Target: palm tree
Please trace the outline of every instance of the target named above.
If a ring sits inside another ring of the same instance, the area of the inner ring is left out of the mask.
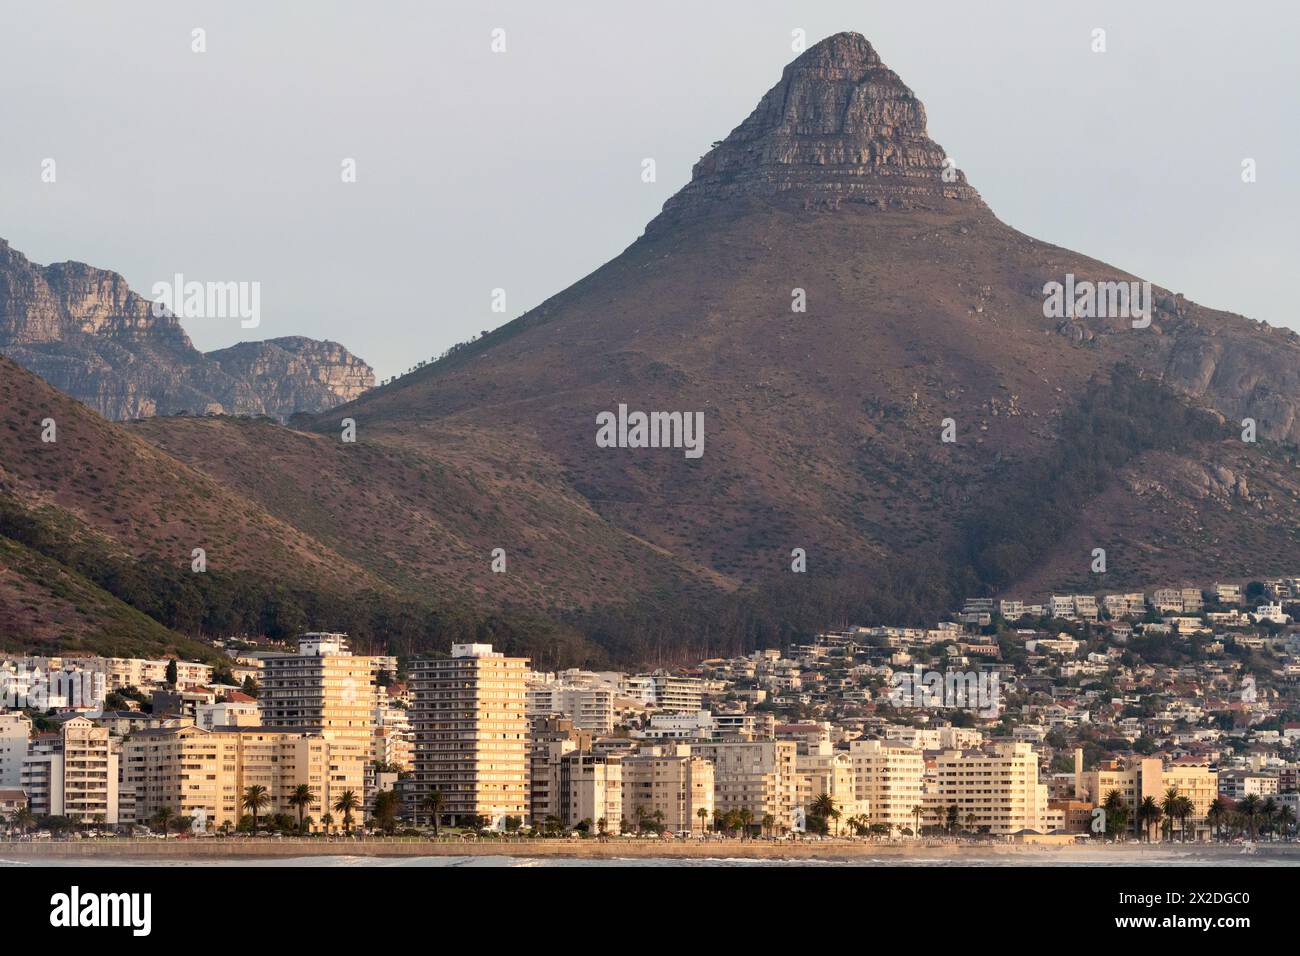
[[[1239,803],[1239,810],[1243,815],[1251,840],[1254,841],[1256,837],[1256,824],[1261,805],[1259,797],[1254,794],[1250,794]]]
[[[165,838],[168,830],[168,825],[175,812],[168,806],[161,806],[154,812],[150,818],[150,822],[156,831],[162,832]]]
[[[24,806],[13,813],[10,819],[10,824],[18,828],[23,833],[27,832],[35,823],[36,819],[35,815],[28,806]]]
[[[435,839],[440,836],[440,818],[445,805],[445,799],[439,790],[435,788],[429,791],[423,798],[421,802],[421,807],[430,817],[433,826]]]
[[[287,800],[288,804],[296,808],[298,815],[298,829],[301,834],[304,828],[304,818],[306,810],[317,800],[318,794],[307,784],[299,784]]]
[[[946,812],[946,824],[949,836],[959,823],[959,807],[955,803],[948,806]]]
[[[1270,795],[1264,802],[1260,809],[1260,814],[1271,837],[1274,830],[1274,821],[1276,817],[1278,809],[1277,801]]]
[[[252,832],[257,834],[259,814],[270,802],[270,797],[266,787],[259,784],[255,784],[248,787],[242,796],[241,801],[242,808],[248,810],[252,817]]]
[[[815,798],[809,808],[810,813],[828,821],[834,819],[837,823],[840,813],[832,797],[828,793],[824,792]]]
[[[1172,840],[1172,834],[1174,822],[1178,815],[1179,803],[1179,792],[1177,786],[1171,786],[1166,791],[1160,806],[1165,822],[1167,840]]]
[[[339,798],[335,801],[333,809],[343,814],[343,824],[346,832],[350,835],[353,821],[353,812],[361,808],[361,804],[354,790],[348,789],[343,791]]]
[[[1247,819],[1245,815],[1238,810],[1233,810],[1228,814],[1227,822],[1228,838],[1231,839],[1236,836],[1246,835],[1247,829]]]
[[[706,821],[708,817],[708,810],[704,807],[700,807],[697,811],[696,815],[697,815],[701,822],[701,828],[702,832],[707,830]]]
[[[1290,842],[1293,825],[1296,821],[1296,814],[1289,804],[1282,804],[1279,809],[1277,817],[1279,828],[1282,833],[1284,841]]]
[[[763,815],[761,822],[761,830],[765,835],[769,833],[774,833],[776,822],[775,816],[769,813]]]
[[[1113,789],[1106,794],[1103,806],[1105,812],[1104,819],[1106,823],[1107,831],[1116,834],[1116,839],[1123,840],[1127,827],[1129,810],[1118,790]]]
[[[321,815],[321,824],[327,836],[329,835],[334,821],[332,815],[327,811]]]
[[[912,809],[912,813],[915,822],[913,832],[915,836],[919,837],[921,825],[920,822],[924,810],[921,805],[915,805]]]
[[[977,815],[972,811],[967,814],[966,821],[967,831],[974,832],[977,822]]]
[[[390,834],[397,828],[397,815],[400,810],[401,798],[395,790],[384,790],[379,792],[374,796],[371,813],[372,825],[377,825],[386,834]]]
[[[1176,815],[1180,824],[1182,842],[1187,842],[1187,819],[1193,815],[1195,809],[1191,799],[1181,794],[1177,799],[1176,804]]]
[[[1228,812],[1226,803],[1222,798],[1216,797],[1209,806],[1207,815],[1207,819],[1211,827],[1211,834],[1212,840],[1217,840],[1219,833],[1219,829],[1227,816]]]
[[[741,808],[738,814],[738,819],[739,823],[742,828],[742,839],[748,835],[748,831],[753,819],[753,811],[747,806]]]
[[[1140,832],[1140,837],[1150,843],[1150,830],[1152,823],[1159,820],[1162,812],[1152,796],[1146,796],[1138,805],[1135,816],[1137,827]]]

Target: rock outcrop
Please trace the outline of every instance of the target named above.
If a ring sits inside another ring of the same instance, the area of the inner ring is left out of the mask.
[[[155,315],[153,303],[131,291],[121,275],[73,261],[44,266],[33,263],[0,239],[0,351],[109,419],[128,419],[183,412],[273,416],[284,420],[296,412],[317,412],[355,398],[374,384],[372,368],[337,343],[294,337],[244,343],[206,355],[197,350],[174,315]]]
[[[927,133],[925,109],[919,99],[882,60],[864,36],[842,32],[819,42],[786,67],[779,83],[768,91],[748,118],[695,165],[690,183],[665,204],[663,215],[650,226],[707,210],[713,202],[747,196],[788,198],[810,207],[838,207],[843,201],[895,207],[931,206],[951,199],[978,203],[980,197]]]
[[[374,384],[373,369],[338,343],[294,336],[255,342],[245,342],[206,354],[228,374],[249,383],[265,405],[266,413],[284,419],[297,412],[325,409],[357,398]]]

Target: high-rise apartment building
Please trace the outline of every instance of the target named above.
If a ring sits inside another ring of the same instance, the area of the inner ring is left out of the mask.
[[[703,702],[705,685],[703,679],[684,677],[659,672],[651,675],[653,690],[653,706],[664,713],[694,713],[703,709]]]
[[[567,827],[577,827],[585,822],[589,832],[617,835],[621,832],[621,822],[625,817],[622,777],[622,756],[584,751],[572,751],[559,759],[559,776],[560,818]]]
[[[915,828],[916,822],[915,807],[923,807],[924,758],[921,751],[879,740],[854,740],[849,746],[855,781],[857,799],[867,801],[869,818],[872,824],[884,825],[895,831]]]
[[[640,816],[659,821],[670,833],[702,832],[712,826],[715,805],[714,792],[715,786],[714,769],[711,761],[692,753],[690,746],[677,744],[645,747],[639,753],[623,757],[622,770],[624,816],[634,823]]]
[[[19,787],[23,762],[27,756],[32,725],[30,720],[22,711],[0,712],[0,789],[13,789]]]
[[[798,802],[799,779],[796,767],[797,744],[790,740],[762,740],[758,741],[715,742],[691,745],[691,753],[712,761],[714,769],[714,801],[717,811],[748,810],[752,826],[758,829],[769,816],[771,832],[782,833],[794,827]]]
[[[560,794],[559,767],[561,758],[569,753],[580,750],[591,750],[592,736],[590,732],[576,728],[571,718],[548,716],[530,718],[529,765],[529,819],[534,827],[543,828],[551,817],[563,823]]]
[[[568,672],[559,674],[534,674],[530,677],[527,690],[527,713],[529,717],[556,715],[570,718],[576,727],[598,734],[612,734],[615,720],[614,698],[616,686],[600,682],[595,676],[581,672]]]
[[[529,728],[525,712],[527,659],[507,657],[484,644],[453,644],[451,658],[415,660],[412,669],[413,702],[411,720],[415,738],[414,773],[406,790],[416,819],[426,820],[425,796],[436,789],[442,797],[442,815],[455,823],[467,817],[484,817],[496,829],[504,826],[506,816],[526,818],[529,812]]]
[[[368,747],[372,747],[377,696],[375,681],[376,658],[353,655],[348,648],[345,634],[307,633],[299,639],[297,653],[264,656],[262,685],[258,700],[264,726],[284,730],[295,730],[362,742]]]
[[[32,812],[38,815],[64,816],[78,823],[118,824],[118,756],[112,749],[108,730],[81,716],[65,720],[58,733],[40,735],[32,742],[20,773],[20,786],[27,794]]]
[[[951,806],[956,808],[956,824],[961,827],[997,835],[1006,835],[1027,829],[1046,833],[1047,785],[1039,783],[1038,756],[1031,744],[1023,743],[995,744],[987,750],[945,750],[936,759],[933,792],[928,795],[926,823],[946,825]]]
[[[847,752],[835,751],[828,742],[819,742],[796,756],[796,768],[799,778],[798,806],[806,812],[822,794],[829,796],[840,815],[839,825],[843,833],[843,822],[851,817],[867,816],[869,812],[869,801],[858,797],[852,760]],[[834,831],[837,822],[829,821]]]

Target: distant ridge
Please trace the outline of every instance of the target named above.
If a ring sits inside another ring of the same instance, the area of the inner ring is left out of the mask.
[[[294,337],[243,343],[205,355],[197,350],[174,315],[154,315],[153,303],[131,291],[121,275],[74,261],[38,266],[0,239],[0,351],[109,419],[127,419],[185,412],[196,414],[268,415],[283,420],[297,412],[316,412],[355,398],[374,385],[373,369],[337,343]]]

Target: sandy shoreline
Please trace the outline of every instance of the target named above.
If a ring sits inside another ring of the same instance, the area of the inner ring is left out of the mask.
[[[1010,844],[955,845],[852,842],[672,841],[487,841],[281,840],[173,839],[169,840],[0,843],[0,860],[19,862],[53,861],[74,863],[78,860],[153,862],[330,857],[494,857],[600,859],[730,859],[806,861],[946,861],[959,866],[965,858],[984,860],[991,858],[1027,865],[1081,862],[1140,864],[1179,860],[1222,863],[1293,862],[1300,866],[1300,844],[1261,845],[1252,853],[1240,846],[1156,844],[1033,846]]]

